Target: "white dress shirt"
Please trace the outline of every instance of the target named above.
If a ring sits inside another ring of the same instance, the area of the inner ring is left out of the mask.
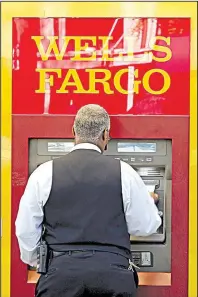
[[[37,168],[30,176],[23,195],[20,202],[17,218],[15,223],[16,227],[16,235],[18,240],[21,256],[21,260],[25,263],[31,266],[36,266],[36,249],[39,243],[41,236],[42,225],[44,214],[43,209],[49,197],[51,189],[52,183],[53,168],[52,163],[54,161],[48,161]],[[125,162],[121,161],[121,173],[122,193],[125,216],[129,234],[133,236],[148,236],[156,232],[161,224],[161,219],[159,215],[153,199],[150,195],[143,181],[134,169]],[[77,145],[71,150],[82,149],[92,149],[101,152],[97,146],[87,143]]]

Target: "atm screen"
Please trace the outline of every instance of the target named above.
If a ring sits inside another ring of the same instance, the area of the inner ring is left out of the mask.
[[[124,143],[118,142],[117,147],[117,151],[120,153],[150,153],[148,152],[155,153],[156,151],[156,143],[136,143],[132,142],[128,143]]]
[[[70,152],[70,151],[74,146],[74,142],[48,142],[48,152],[54,152],[58,153],[58,152],[62,153],[61,152],[65,153]]]

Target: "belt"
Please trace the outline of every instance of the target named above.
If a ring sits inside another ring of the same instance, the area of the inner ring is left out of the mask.
[[[93,253],[93,254],[97,251],[93,250],[76,250],[61,252],[59,252],[51,250],[50,252],[51,256],[50,254],[51,257],[49,258],[52,258],[68,254],[69,255],[74,254],[72,253],[76,253],[89,252],[89,251]],[[129,266],[128,270],[130,270],[134,271],[133,268],[134,266],[137,269],[141,269],[138,267],[129,259]]]
[[[52,258],[68,254],[69,255],[70,255],[74,253],[75,253],[90,252],[87,250],[74,250],[61,252],[53,251],[51,249],[50,254],[52,255],[50,255]],[[95,253],[94,249],[93,251],[92,249],[91,252]]]

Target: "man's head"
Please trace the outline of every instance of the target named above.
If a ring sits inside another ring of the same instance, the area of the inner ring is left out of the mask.
[[[75,139],[76,144],[81,143],[91,143],[96,145],[103,151],[104,151],[107,145],[109,139],[110,119],[108,114],[104,108],[98,105],[92,104],[91,104],[83,106],[76,115],[73,128]]]

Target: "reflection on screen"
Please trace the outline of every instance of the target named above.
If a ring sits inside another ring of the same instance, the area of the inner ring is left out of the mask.
[[[74,147],[74,143],[72,142],[48,142],[48,152],[70,152],[73,147]]]
[[[118,152],[123,153],[143,153],[156,152],[156,143],[118,143],[118,148],[117,146]]]

